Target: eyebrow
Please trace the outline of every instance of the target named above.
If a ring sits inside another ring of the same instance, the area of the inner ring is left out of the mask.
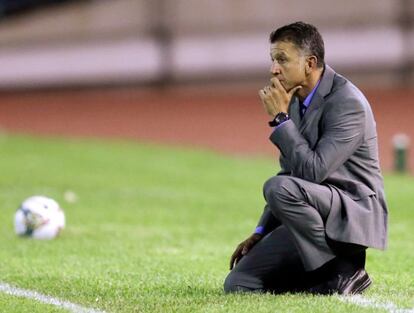
[[[287,57],[286,53],[282,51],[281,52],[277,52],[274,54],[270,53],[270,56],[271,58],[276,57],[274,58],[281,57]]]

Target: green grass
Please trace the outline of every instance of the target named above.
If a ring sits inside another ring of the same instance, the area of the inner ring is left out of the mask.
[[[277,171],[275,160],[231,158],[204,151],[192,151],[123,142],[104,142],[89,140],[40,139],[27,137],[1,135],[0,140],[0,281],[36,291],[86,306],[113,312],[373,312],[379,309],[365,308],[342,302],[336,297],[317,297],[306,295],[223,295],[222,284],[228,270],[228,260],[236,245],[252,231],[261,213],[264,202],[261,195],[262,183]],[[389,249],[384,253],[369,249],[367,269],[375,282],[365,295],[369,298],[381,301],[392,301],[400,308],[414,308],[414,209],[414,178],[406,176],[386,176],[386,190],[390,212],[390,232]],[[37,194],[44,194],[56,199],[66,211],[67,227],[59,239],[46,242],[19,238],[13,234],[13,214],[23,198]],[[0,312],[55,312],[62,311],[55,307],[0,293]],[[64,193],[69,190],[77,194],[79,201],[72,203],[65,202]]]

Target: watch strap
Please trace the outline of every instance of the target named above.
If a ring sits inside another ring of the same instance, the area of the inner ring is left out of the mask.
[[[269,121],[268,123],[270,127],[276,127],[280,125],[282,123],[290,119],[288,114],[284,112],[279,112],[272,121]]]

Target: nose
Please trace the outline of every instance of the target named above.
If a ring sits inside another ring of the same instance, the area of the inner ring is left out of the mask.
[[[277,61],[273,61],[270,69],[271,74],[276,75],[280,74],[281,72],[280,66],[279,65]]]

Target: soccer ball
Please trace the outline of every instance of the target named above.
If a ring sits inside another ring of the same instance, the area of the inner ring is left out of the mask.
[[[36,239],[54,239],[61,231],[65,225],[65,217],[63,211],[55,200],[44,196],[32,196],[23,201],[23,202],[17,210],[15,216],[15,231],[17,235],[30,237]]]

